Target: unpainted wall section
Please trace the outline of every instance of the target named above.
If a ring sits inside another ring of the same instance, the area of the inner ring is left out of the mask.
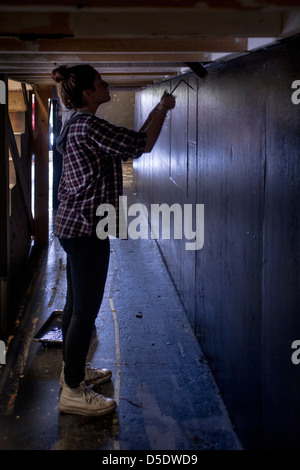
[[[6,131],[10,140],[9,159],[9,173],[8,177],[9,193],[9,231],[10,235],[9,260],[9,302],[6,314],[7,320],[7,335],[19,312],[25,273],[26,264],[30,250],[33,229],[28,217],[28,209],[25,204],[30,208],[31,200],[31,173],[32,153],[31,130],[31,106],[30,102],[31,96],[31,92],[26,91],[27,103],[25,103],[25,98],[21,89],[21,84],[18,84],[18,91],[15,85],[10,89],[10,80],[8,83],[8,117],[10,121],[13,137],[10,134],[10,129],[8,125]],[[15,140],[15,145],[12,145],[11,139]]]
[[[160,137],[153,151],[134,162],[135,182],[141,201],[149,207],[154,203],[204,204],[204,247],[197,251],[186,251],[185,240],[157,240],[184,306],[209,362],[226,403],[246,448],[262,448],[269,449],[298,448],[300,434],[298,429],[299,417],[300,366],[292,362],[292,343],[300,338],[300,270],[299,265],[300,107],[292,103],[292,83],[300,77],[300,39],[293,38],[275,46],[226,62],[209,67],[206,79],[197,78],[193,73],[182,76],[195,90],[182,83],[176,90],[177,104],[166,120]],[[181,78],[177,78],[139,92],[136,97],[136,126],[139,127],[165,90],[171,91]]]
[[[31,241],[31,232],[25,210],[19,180],[11,156],[9,161],[10,167],[10,208],[10,281],[15,291],[22,284],[25,264],[29,253]],[[29,138],[25,112],[10,112],[9,117],[11,121],[18,150],[20,161],[20,166],[19,171],[22,171],[23,177],[23,182],[27,185],[22,189],[27,192],[28,201],[31,202],[31,155]],[[18,300],[16,294],[12,296],[12,304]],[[9,95],[14,93],[12,91]]]

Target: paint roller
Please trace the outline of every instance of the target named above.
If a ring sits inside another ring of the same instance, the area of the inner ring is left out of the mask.
[[[185,65],[191,69],[199,78],[205,78],[207,75],[208,73],[206,68],[204,67],[198,62],[186,62]]]

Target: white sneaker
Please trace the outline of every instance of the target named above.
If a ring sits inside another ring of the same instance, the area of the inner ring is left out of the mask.
[[[105,397],[102,395],[95,392],[84,383],[86,382],[81,382],[79,388],[73,389],[64,384],[60,394],[59,407],[59,411],[66,413],[83,415],[88,416],[102,416],[112,412],[115,408],[117,404],[113,399]]]
[[[102,384],[106,382],[111,379],[112,373],[109,369],[107,369],[93,368],[89,366],[86,366],[85,369],[85,378],[84,378],[86,385],[98,385]],[[64,362],[63,364],[62,371],[60,377],[60,385],[62,388],[65,383],[64,374]]]

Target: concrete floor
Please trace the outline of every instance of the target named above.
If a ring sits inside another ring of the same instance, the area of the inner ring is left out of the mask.
[[[62,309],[64,304],[65,284],[65,256],[57,240],[52,238],[38,265],[33,264],[32,273],[33,278],[25,294],[18,322],[11,338],[6,365],[0,367],[0,431],[0,449],[51,450],[231,450],[242,449],[239,440],[233,428],[204,356],[194,336],[154,240],[112,240],[110,266],[104,299],[96,323],[96,334],[92,342],[88,359],[94,366],[109,367],[113,372],[112,381],[100,387],[101,392],[116,399],[118,406],[112,415],[100,418],[91,418],[62,414],[58,411],[59,385],[58,381],[61,370],[61,346],[53,346],[46,348],[39,342],[33,341],[33,337],[53,311]],[[138,202],[131,180],[130,166],[124,175],[125,193],[131,202]]]

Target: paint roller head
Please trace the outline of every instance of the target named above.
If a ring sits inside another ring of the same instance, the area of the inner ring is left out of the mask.
[[[188,62],[184,64],[189,67],[197,76],[201,78],[205,78],[206,77],[208,73],[206,69],[198,62]]]

